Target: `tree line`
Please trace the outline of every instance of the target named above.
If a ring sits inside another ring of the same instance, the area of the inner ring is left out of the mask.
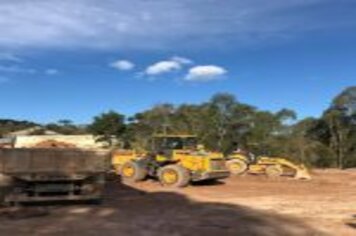
[[[238,148],[244,149],[259,155],[265,155],[283,157],[312,166],[321,167],[333,167],[344,168],[356,166],[356,87],[349,87],[333,99],[328,107],[319,118],[308,117],[297,121],[296,111],[285,109],[275,112],[261,110],[251,105],[239,102],[234,95],[223,93],[216,94],[209,101],[199,104],[184,104],[177,106],[170,104],[160,104],[126,119],[124,115],[111,111],[100,115],[94,118],[94,122],[88,127],[91,132],[108,140],[114,135],[121,141],[124,146],[140,149],[148,148],[150,137],[154,134],[165,132],[171,134],[196,134],[200,142],[209,149],[223,152],[227,154]]]
[[[315,167],[334,167],[343,168],[356,167],[356,87],[348,87],[331,101],[329,106],[319,118],[310,117],[298,120],[296,112],[287,108],[276,112],[265,111],[239,101],[234,95],[225,93],[218,93],[209,100],[200,104],[184,104],[176,106],[171,104],[160,104],[129,117],[114,111],[109,111],[96,116],[91,124],[85,126],[73,124],[70,120],[62,120],[56,123],[49,124],[44,127],[63,134],[78,134],[91,133],[97,136],[101,141],[106,141],[111,145],[118,145],[124,148],[146,149],[149,145],[151,136],[158,133],[179,134],[197,134],[200,143],[204,144],[207,149],[219,151],[228,154],[238,148],[247,150],[257,155],[263,155],[283,157]],[[7,130],[0,119],[0,131]],[[29,122],[23,124],[29,126],[34,123]],[[119,140],[118,144],[112,140]]]

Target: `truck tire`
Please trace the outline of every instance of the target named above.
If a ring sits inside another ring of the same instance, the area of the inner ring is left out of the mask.
[[[164,167],[163,167],[159,170],[158,175],[159,181],[160,181],[162,185],[172,187],[184,187],[188,185],[190,181],[190,175],[189,171],[185,168],[179,165],[169,165]]]
[[[2,174],[0,174],[0,206],[5,204],[5,200],[8,193],[9,193],[13,183],[12,178]]]
[[[6,189],[2,186],[0,186],[0,207],[4,205],[6,196]]]
[[[226,164],[227,169],[228,169],[232,175],[240,175],[246,172],[248,168],[248,167],[247,163],[241,160],[237,159],[233,159],[226,162]]]
[[[134,161],[130,161],[123,164],[120,170],[121,176],[124,180],[127,180],[136,182],[144,180],[147,176],[147,168],[142,164]]]

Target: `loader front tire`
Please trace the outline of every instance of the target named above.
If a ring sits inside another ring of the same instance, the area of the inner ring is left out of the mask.
[[[190,181],[190,175],[189,171],[185,168],[179,165],[169,165],[164,167],[163,167],[159,170],[158,175],[159,181],[160,181],[162,185],[172,187],[184,187],[188,185]]]
[[[123,164],[120,170],[121,177],[125,180],[136,182],[144,180],[147,176],[147,168],[143,165],[137,162],[133,161],[130,161]]]

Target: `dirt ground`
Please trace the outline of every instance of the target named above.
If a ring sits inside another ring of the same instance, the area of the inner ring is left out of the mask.
[[[287,178],[272,180],[262,176],[250,176],[234,177],[217,183],[202,183],[182,189],[171,189],[167,190],[154,181],[149,181],[132,185],[124,185],[115,177],[108,183],[104,201],[102,205],[77,205],[33,206],[25,208],[30,212],[32,211],[39,214],[5,214],[4,209],[0,211],[0,235],[67,235],[173,235],[259,235],[264,236],[287,235],[356,235],[356,170],[339,171],[335,170],[319,170],[313,172],[313,181],[299,181]]]

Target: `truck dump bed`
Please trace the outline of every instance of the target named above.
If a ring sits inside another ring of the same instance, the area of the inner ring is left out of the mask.
[[[109,170],[110,164],[109,153],[101,151],[88,151],[73,149],[0,149],[0,175],[10,183],[6,189],[10,189],[8,196],[4,198],[14,202],[27,201],[58,200],[80,200],[97,199],[101,197],[101,191],[103,187],[105,173]]]
[[[59,174],[92,173],[98,173],[107,171],[108,165],[108,160],[105,153],[96,151],[86,151],[71,149],[0,149],[0,173],[14,176],[24,174],[32,174],[45,173],[50,174],[55,173]]]

